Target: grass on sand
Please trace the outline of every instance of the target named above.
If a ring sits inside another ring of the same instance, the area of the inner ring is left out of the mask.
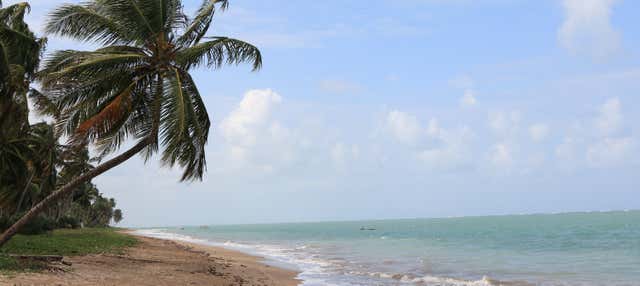
[[[0,251],[0,271],[23,271],[38,270],[46,266],[41,263],[33,262],[23,262],[8,256],[8,254],[33,255],[56,255],[69,256],[102,253],[122,253],[124,249],[135,245],[137,241],[134,237],[117,232],[117,229],[109,228],[87,228],[83,229],[59,229],[47,234],[37,235],[17,235],[4,246]]]

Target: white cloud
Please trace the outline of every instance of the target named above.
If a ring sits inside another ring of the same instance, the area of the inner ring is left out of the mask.
[[[585,54],[598,58],[602,58],[610,55],[619,49],[620,35],[611,25],[611,10],[616,0],[563,0],[566,17],[558,32],[558,38],[561,45],[573,54]]]
[[[502,168],[509,168],[512,166],[513,162],[512,152],[508,145],[504,143],[498,143],[491,147],[490,160],[494,166]]]
[[[271,114],[272,110],[276,104],[280,103],[282,99],[277,93],[270,89],[255,89],[247,91],[238,106],[224,119],[220,125],[223,137],[229,142],[234,145],[245,146],[253,146],[256,142],[256,129],[264,125]]]
[[[606,138],[599,142],[589,147],[587,151],[587,160],[590,165],[594,167],[603,167],[612,166],[623,162],[627,154],[629,154],[633,144],[633,139],[626,137],[628,138]]]
[[[561,165],[572,168],[581,167],[611,167],[622,164],[628,160],[634,145],[634,141],[631,136],[622,134],[623,116],[621,110],[621,101],[616,97],[609,99],[599,107],[597,115],[589,121],[592,124],[584,124],[588,128],[581,127],[577,128],[572,136],[567,136],[560,145],[556,146],[555,153],[556,157]]]
[[[473,90],[469,89],[466,89],[463,96],[460,100],[460,105],[468,107],[475,105],[477,102],[476,98],[475,98]]]
[[[513,162],[513,158],[511,155],[511,151],[507,145],[503,143],[498,143],[498,144],[492,146],[491,160],[495,165],[502,166],[510,166]]]
[[[392,111],[387,114],[387,125],[389,129],[395,138],[400,141],[404,143],[410,144],[414,144],[418,140],[421,130],[421,128],[416,117],[407,113],[395,110]]]
[[[623,117],[621,111],[621,104],[619,98],[611,98],[604,103],[600,108],[598,117],[596,118],[594,123],[595,127],[599,134],[604,135],[609,135],[614,133],[620,129],[622,122]]]
[[[449,80],[449,85],[455,88],[464,90],[463,96],[459,100],[459,104],[464,107],[470,107],[476,105],[477,101],[473,87],[474,87],[474,80],[470,76],[466,75],[462,75]]]
[[[271,89],[255,89],[247,91],[241,101],[222,121],[218,130],[226,144],[218,155],[222,157],[215,160],[228,160],[224,168],[213,169],[214,172],[230,172],[240,170],[251,170],[254,174],[267,173],[272,173],[292,164],[296,161],[302,147],[302,139],[289,128],[280,124],[273,116],[273,111],[283,98]]]
[[[549,132],[549,129],[547,125],[539,123],[535,124],[534,124],[529,127],[529,134],[532,140],[538,142],[543,141],[547,136]]]
[[[510,136],[515,134],[518,130],[521,117],[520,112],[513,110],[515,111],[505,112],[501,111],[495,112],[490,112],[488,116],[489,124],[490,128],[497,134],[501,136]]]
[[[429,123],[429,127],[427,131],[430,137],[437,141],[437,146],[432,148],[425,149],[417,153],[417,158],[427,165],[430,169],[441,170],[449,170],[461,167],[472,161],[473,154],[471,153],[470,144],[473,134],[469,128],[465,126],[452,130],[447,130],[439,127],[436,119],[431,119]]]
[[[458,128],[448,129],[441,127],[437,118],[431,118],[428,122],[427,126],[423,128],[419,123],[416,117],[405,112],[394,110],[387,114],[386,123],[386,127],[393,136],[395,140],[405,143],[410,148],[404,149],[422,164],[419,166],[425,167],[430,170],[445,171],[456,169],[469,165],[472,160],[473,155],[471,151],[471,140],[473,136],[471,129],[466,126],[462,126]],[[402,156],[395,156],[394,157],[399,158]]]
[[[593,167],[603,167],[614,166],[623,163],[633,147],[634,140],[630,137],[611,137],[619,132],[623,124],[623,117],[621,109],[621,101],[616,97],[608,99],[600,108],[598,115],[594,121],[594,127],[600,137],[587,148],[586,158],[589,165]]]

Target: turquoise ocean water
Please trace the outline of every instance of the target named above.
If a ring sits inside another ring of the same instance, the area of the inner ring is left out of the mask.
[[[305,285],[535,285],[640,285],[640,211],[607,212],[450,218],[308,223],[189,227],[178,227],[139,230],[143,235],[188,240],[225,247],[263,256],[270,262],[295,268],[301,271],[300,277]]]

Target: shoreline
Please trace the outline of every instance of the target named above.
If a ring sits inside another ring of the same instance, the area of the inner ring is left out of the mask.
[[[168,239],[150,237],[138,234],[131,230],[125,230],[120,233],[134,237],[139,241],[138,245],[129,248],[118,254],[106,253],[76,256],[65,256],[64,260],[72,266],[39,272],[23,272],[0,276],[0,285],[120,285],[129,286],[145,285],[154,286],[195,285],[296,286],[303,282],[297,278],[298,272],[264,263],[261,257],[219,247]]]
[[[243,268],[260,272],[275,282],[273,285],[284,286],[298,286],[303,282],[297,278],[299,271],[270,264],[266,262],[266,258],[237,250],[202,243],[186,241],[177,239],[153,237],[138,233],[135,230],[129,229],[123,232],[129,235],[140,238],[164,241],[169,241],[184,248],[185,250],[203,254],[216,259],[221,259],[227,263],[236,264]]]

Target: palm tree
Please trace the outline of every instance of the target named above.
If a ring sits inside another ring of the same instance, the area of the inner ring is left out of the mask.
[[[43,90],[60,111],[60,117],[57,123],[59,130],[70,138],[70,142],[77,145],[94,144],[103,156],[113,153],[130,137],[137,141],[131,148],[80,175],[41,201],[1,235],[0,247],[14,235],[16,231],[48,206],[81,184],[124,162],[136,154],[142,153],[147,160],[162,148],[161,161],[168,166],[178,165],[184,169],[181,181],[201,179],[206,167],[204,147],[207,141],[210,124],[209,117],[197,87],[189,72],[193,68],[201,66],[218,68],[225,64],[252,63],[254,71],[262,67],[261,54],[255,46],[242,41],[225,37],[205,37],[215,12],[228,7],[228,0],[205,0],[192,19],[183,13],[181,0],[93,0],[80,5],[63,5],[51,13],[46,26],[47,33],[104,45],[100,49],[89,51],[64,50],[56,52],[49,57],[40,73]]]
[[[42,196],[48,194],[54,190],[58,176],[57,168],[60,164],[59,156],[62,148],[58,143],[58,139],[54,134],[52,126],[43,122],[28,126],[26,132],[18,134],[0,142],[0,184],[0,207],[6,212],[20,213],[23,206],[30,206],[40,200]]]
[[[28,143],[28,163],[31,169],[28,179],[28,183],[25,188],[21,193],[15,211],[17,213],[21,212],[23,206],[30,207],[55,190],[56,185],[58,178],[58,172],[57,167],[61,165],[60,154],[63,148],[58,143],[58,138],[54,133],[53,126],[43,122],[30,125],[29,132],[25,138]]]
[[[3,7],[0,0],[0,139],[5,139],[28,127],[27,112],[27,95],[30,89],[29,84],[35,74],[46,39],[42,38],[36,38],[24,21],[25,14],[29,11],[30,7],[26,2]]]
[[[115,209],[113,213],[113,220],[115,224],[118,224],[123,219],[123,215],[121,209]]]
[[[37,92],[29,87],[31,82],[35,77],[36,70],[46,39],[37,37],[30,31],[28,26],[24,21],[24,17],[31,7],[26,3],[18,3],[3,8],[0,0],[0,208],[3,212],[8,210],[8,215],[18,210],[27,192],[33,189],[34,184],[43,169],[44,158],[37,158],[40,151],[45,151],[42,147],[47,143],[46,136],[40,136],[47,132],[39,125],[29,126],[27,96]]]

